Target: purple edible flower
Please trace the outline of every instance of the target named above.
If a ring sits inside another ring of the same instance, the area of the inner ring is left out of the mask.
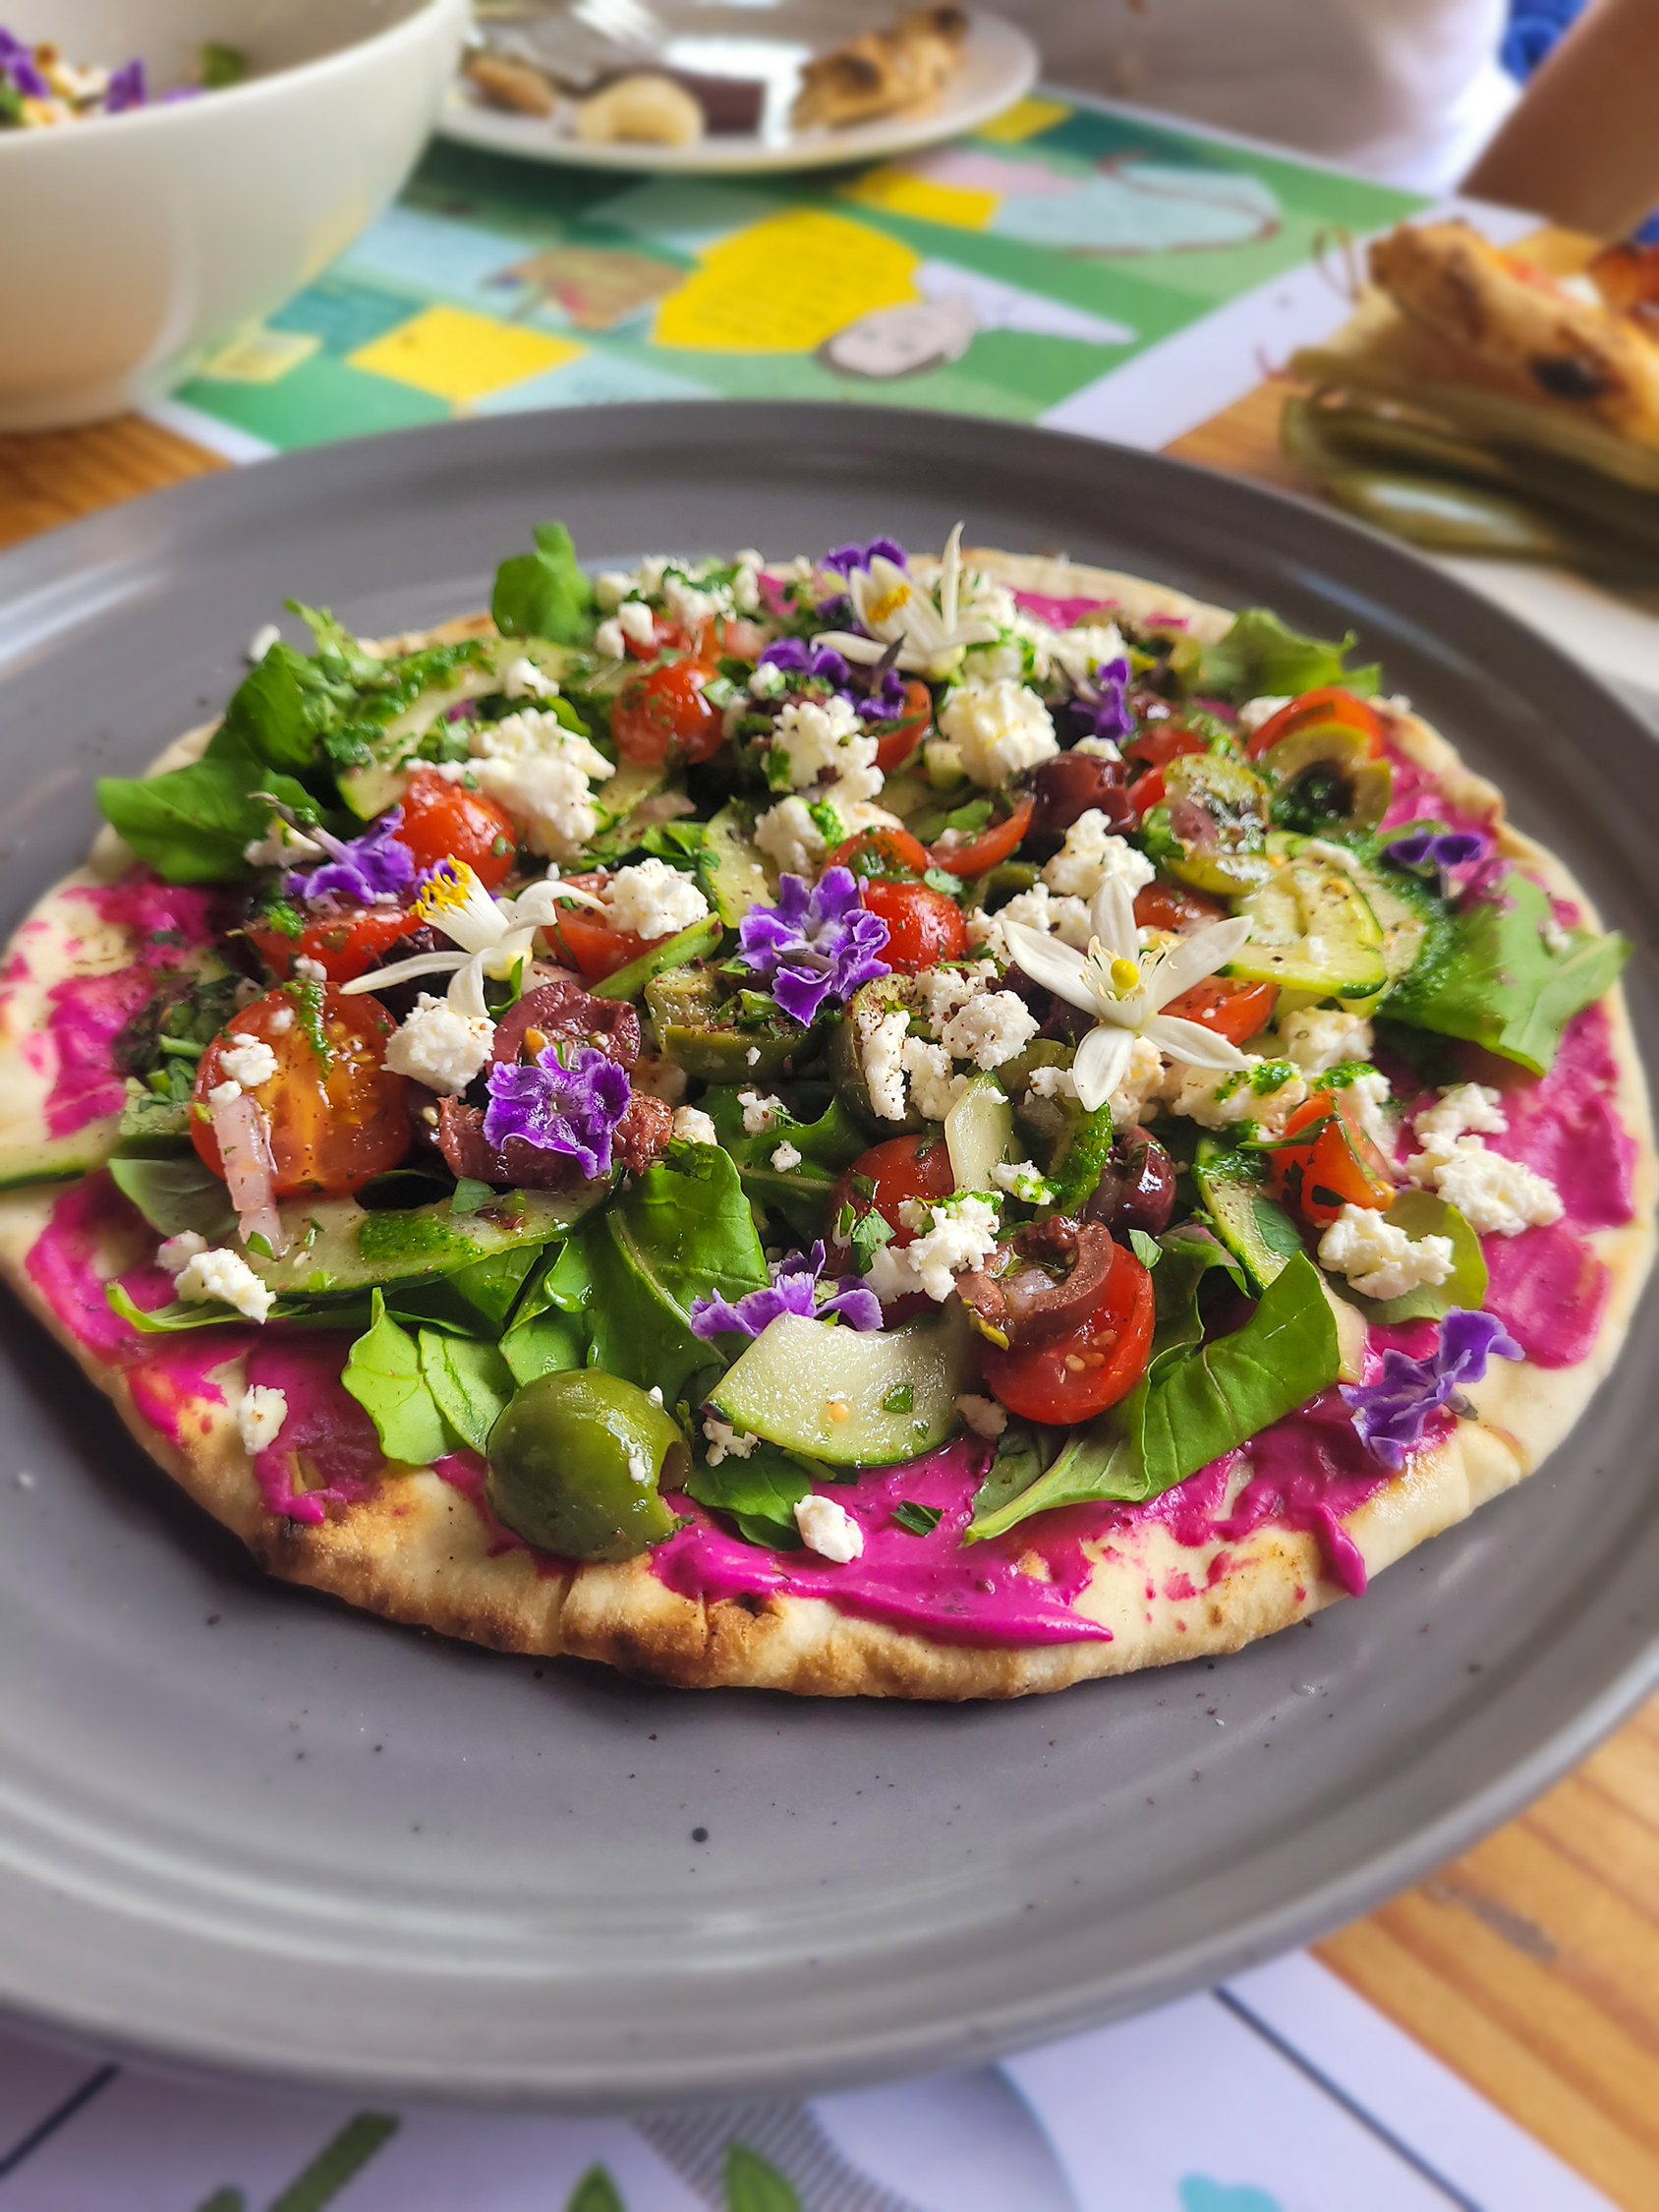
[[[826,554],[820,566],[847,576],[854,568],[868,569],[875,557],[884,557],[899,567],[907,567],[908,556],[904,548],[888,537],[877,537],[862,547],[852,543],[833,549]]]
[[[392,809],[359,839],[344,842],[318,827],[306,832],[330,857],[309,870],[293,870],[284,879],[284,889],[289,898],[302,898],[312,905],[333,897],[364,904],[392,904],[413,883],[417,868],[412,850],[396,835],[402,824],[401,806]]]
[[[734,1304],[718,1296],[694,1301],[689,1310],[692,1332],[703,1339],[729,1332],[756,1337],[781,1313],[826,1318],[836,1314],[855,1330],[880,1329],[883,1324],[882,1308],[874,1293],[855,1278],[840,1278],[828,1298],[818,1296],[827,1254],[823,1241],[815,1243],[809,1252],[788,1253],[776,1266],[772,1286],[747,1293]]]
[[[1525,1356],[1495,1314],[1482,1310],[1452,1309],[1443,1319],[1437,1349],[1424,1359],[1414,1359],[1395,1348],[1384,1351],[1380,1379],[1370,1383],[1341,1387],[1341,1394],[1351,1410],[1354,1427],[1373,1456],[1398,1473],[1407,1453],[1419,1444],[1432,1414],[1450,1402],[1461,1387],[1481,1380],[1490,1356],[1518,1361]]]
[[[1092,709],[1094,720],[1094,736],[1119,742],[1133,734],[1133,722],[1126,705],[1126,689],[1130,674],[1129,663],[1123,656],[1097,667],[1089,687],[1096,695],[1087,702]]]
[[[887,943],[887,923],[861,906],[858,886],[849,868],[830,867],[811,892],[802,877],[783,873],[776,904],[752,906],[739,923],[739,959],[771,984],[772,995],[790,1019],[809,1026],[828,998],[834,996],[845,1002],[861,984],[891,971],[878,957]]]
[[[907,682],[895,667],[887,666],[881,673],[866,699],[854,701],[865,720],[895,720],[906,713],[907,703]]]
[[[520,1138],[538,1149],[573,1158],[590,1181],[610,1170],[612,1137],[632,1096],[628,1075],[621,1065],[594,1046],[571,1047],[568,1065],[560,1059],[557,1041],[544,1046],[532,1064],[492,1066],[486,1078],[489,1100],[482,1126],[486,1142],[498,1149],[510,1138]]]
[[[113,72],[109,79],[103,102],[103,111],[107,114],[114,114],[146,104],[148,98],[144,64],[142,58],[135,58]]]
[[[1397,839],[1385,847],[1386,855],[1398,865],[1414,870],[1431,865],[1440,872],[1482,858],[1488,849],[1488,840],[1482,832],[1436,832],[1421,830]]]
[[[0,26],[0,74],[9,75],[17,91],[25,97],[46,99],[53,97],[50,86],[34,63],[31,47]]]
[[[759,656],[757,666],[773,666],[787,672],[827,680],[838,690],[846,686],[849,671],[844,658],[832,648],[809,644],[800,638],[782,637],[767,645]]]

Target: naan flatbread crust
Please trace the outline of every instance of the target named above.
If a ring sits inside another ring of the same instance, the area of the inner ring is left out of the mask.
[[[179,1424],[182,1442],[171,1443],[140,1414],[127,1375],[76,1341],[31,1281],[25,1263],[62,1190],[48,1186],[0,1193],[0,1274],[114,1404],[141,1446],[205,1510],[241,1539],[265,1570],[391,1618],[511,1653],[576,1656],[685,1687],[763,1687],[806,1695],[961,1699],[1009,1697],[1062,1688],[1081,1679],[1232,1652],[1340,1599],[1314,1536],[1269,1525],[1226,1546],[1230,1561],[1212,1587],[1205,1576],[1222,1543],[1183,1546],[1156,1520],[1113,1532],[1113,1553],[1099,1558],[1075,1610],[1112,1629],[1112,1640],[1022,1649],[954,1644],[841,1612],[826,1601],[778,1595],[701,1602],[670,1592],[643,1560],[553,1570],[522,1548],[504,1550],[465,1492],[428,1471],[388,1478],[371,1498],[313,1526],[267,1510],[232,1415],[244,1388],[240,1358],[212,1370],[223,1402],[200,1401]],[[1636,1144],[1632,1221],[1588,1237],[1611,1276],[1607,1305],[1591,1355],[1571,1368],[1497,1362],[1469,1395],[1475,1414],[1378,1491],[1344,1523],[1372,1576],[1532,1473],[1572,1426],[1616,1360],[1653,1257],[1653,1214],[1659,1183],[1647,1091],[1621,991],[1608,999],[1622,1123]],[[1203,639],[1225,632],[1230,613],[1144,580],[1062,560],[975,552],[971,561],[1003,581],[1053,598],[1110,601],[1136,620],[1172,615]],[[1455,807],[1491,818],[1500,847],[1597,922],[1591,902],[1557,858],[1502,821],[1503,797],[1419,718],[1404,716],[1396,733],[1402,750],[1438,777]],[[36,906],[57,934],[49,972],[31,948],[41,990],[60,973],[82,972],[64,920],[63,894],[77,882],[113,880],[131,857],[106,828],[87,866]],[[32,1092],[19,1025],[0,1017],[0,1128],[27,1120]],[[477,615],[434,632],[384,641],[384,651],[488,630],[488,618]],[[167,749],[156,770],[197,755],[210,732],[201,728]],[[112,1248],[99,1261],[113,1275],[141,1255]]]

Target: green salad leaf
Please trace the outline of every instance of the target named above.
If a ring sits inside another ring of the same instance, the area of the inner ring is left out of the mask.
[[[1180,641],[1172,660],[1187,690],[1240,702],[1259,696],[1295,696],[1316,688],[1338,684],[1366,697],[1376,690],[1381,670],[1376,664],[1352,669],[1344,665],[1357,638],[1351,631],[1339,643],[1318,640],[1290,630],[1274,611],[1260,608],[1241,611],[1222,639],[1201,644],[1188,638]]]
[[[419,1333],[419,1362],[421,1374],[436,1410],[455,1435],[475,1450],[484,1453],[491,1427],[517,1390],[518,1382],[499,1350],[492,1344],[423,1328]]]
[[[112,1180],[153,1229],[164,1239],[193,1230],[214,1245],[223,1241],[236,1226],[236,1214],[223,1180],[211,1172],[192,1148],[169,1156],[114,1156],[108,1164]]]
[[[1334,1286],[1340,1295],[1361,1310],[1368,1322],[1391,1324],[1418,1318],[1439,1318],[1455,1308],[1477,1311],[1484,1304],[1488,1274],[1479,1240],[1461,1212],[1435,1193],[1415,1188],[1402,1189],[1383,1218],[1417,1241],[1432,1235],[1450,1239],[1455,1256],[1452,1273],[1439,1285],[1424,1284],[1396,1299],[1384,1302],[1363,1297],[1337,1279]]]
[[[506,558],[496,572],[490,611],[499,630],[508,636],[541,638],[566,645],[585,643],[592,630],[592,585],[578,563],[570,532],[557,521],[534,528],[535,552]]]
[[[271,812],[267,797],[275,797],[312,819],[315,806],[303,786],[233,744],[221,748],[216,735],[200,761],[152,777],[132,779],[100,778],[96,786],[97,803],[105,818],[146,863],[167,881],[182,884],[230,882],[249,874],[245,846],[265,835]]]
[[[1541,1076],[1551,1068],[1568,1021],[1613,986],[1631,949],[1628,938],[1573,928],[1559,947],[1549,893],[1518,868],[1512,868],[1484,896],[1464,900],[1452,914],[1450,926],[1396,987],[1386,1003],[1390,1020],[1471,1041]]]
[[[747,1459],[729,1455],[717,1468],[699,1466],[685,1482],[685,1489],[696,1501],[730,1518],[746,1542],[775,1549],[800,1549],[802,1543],[792,1508],[813,1489],[812,1477],[799,1463],[774,1446],[761,1442]]]
[[[368,1413],[388,1459],[416,1466],[428,1466],[451,1449],[448,1432],[423,1369],[419,1341],[386,1314],[383,1295],[377,1288],[371,1296],[371,1327],[353,1343],[340,1380]]]

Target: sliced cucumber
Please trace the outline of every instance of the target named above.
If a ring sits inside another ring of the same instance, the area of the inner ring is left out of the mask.
[[[641,804],[658,793],[667,782],[666,769],[660,765],[623,762],[611,777],[595,785],[592,793],[601,834],[622,822]]]
[[[118,1118],[114,1115],[98,1118],[71,1135],[55,1138],[44,1136],[0,1137],[0,1191],[71,1180],[101,1165],[117,1139]]]
[[[772,893],[762,858],[733,807],[720,808],[707,825],[704,847],[708,858],[708,891],[720,917],[727,927],[736,927],[753,904],[772,899]]]
[[[480,1211],[455,1217],[450,1199],[409,1210],[369,1211],[348,1198],[285,1204],[280,1213],[292,1243],[279,1260],[248,1253],[249,1264],[274,1292],[318,1297],[451,1274],[479,1259],[509,1249],[561,1236],[610,1191],[604,1181],[566,1193],[505,1192]]]
[[[1302,1239],[1287,1214],[1267,1194],[1262,1158],[1226,1146],[1211,1136],[1199,1140],[1193,1163],[1193,1178],[1218,1236],[1243,1264],[1257,1293],[1265,1291],[1290,1258],[1303,1251]]]
[[[1344,865],[1368,904],[1382,932],[1382,950],[1387,978],[1385,988],[1390,990],[1415,965],[1436,930],[1446,927],[1443,903],[1427,883],[1410,874],[1370,863],[1344,845]]]
[[[944,1123],[945,1138],[956,1191],[992,1191],[992,1169],[1012,1158],[1013,1117],[1011,1102],[995,1075],[979,1074],[970,1080]]]
[[[1371,997],[1388,983],[1381,926],[1363,894],[1344,867],[1302,855],[1276,854],[1273,875],[1238,902],[1236,910],[1252,922],[1252,936],[1227,970],[1232,976],[1346,1000]]]
[[[910,1006],[912,985],[910,977],[896,973],[878,978],[858,988],[839,1022],[832,1028],[826,1054],[826,1067],[835,1093],[847,1110],[878,1137],[920,1133],[929,1125],[908,1100],[905,1118],[895,1121],[877,1114],[872,1103],[862,1056],[858,1019],[867,1011],[878,1017]]]
[[[384,725],[369,742],[372,759],[340,772],[337,783],[345,804],[361,819],[372,819],[401,798],[406,777],[419,743],[435,723],[454,706],[500,691],[506,667],[527,656],[556,682],[574,657],[543,641],[497,638],[484,641],[488,657],[485,666],[464,664],[456,669],[448,682],[429,686],[408,707]],[[522,705],[533,708],[539,702],[527,696]]]
[[[946,1439],[961,1425],[955,1399],[973,1383],[968,1332],[961,1309],[953,1304],[937,1317],[890,1330],[864,1332],[789,1313],[774,1319],[727,1372],[711,1400],[717,1414],[740,1429],[783,1448],[840,1466],[882,1466],[914,1459]]]

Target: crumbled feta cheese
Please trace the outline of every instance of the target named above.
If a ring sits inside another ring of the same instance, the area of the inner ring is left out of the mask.
[[[900,1122],[906,1118],[906,1106],[903,1056],[910,1015],[901,1008],[880,1015],[868,1006],[861,1007],[857,1019],[859,1051],[864,1077],[873,1112],[879,1117]]]
[[[1426,1153],[1448,1152],[1457,1141],[1470,1134],[1505,1134],[1509,1125],[1501,1109],[1501,1093],[1495,1088],[1466,1082],[1443,1088],[1435,1104],[1415,1115],[1412,1127]]]
[[[408,1017],[386,1045],[385,1066],[394,1073],[413,1079],[437,1092],[453,1095],[463,1092],[489,1061],[494,1039],[494,1023],[487,1018],[467,1017],[445,1000],[423,992]]]
[[[1031,1161],[1013,1163],[1000,1162],[992,1167],[992,1179],[997,1187],[1028,1204],[1041,1205],[1052,1202],[1055,1194],[1053,1187]]]
[[[688,632],[695,633],[717,614],[725,611],[726,594],[723,590],[706,591],[698,588],[681,575],[671,573],[664,576],[661,589],[666,611],[672,619]]]
[[[1067,829],[1061,850],[1050,859],[1042,871],[1045,885],[1054,892],[1089,901],[1107,880],[1119,880],[1131,897],[1156,876],[1153,863],[1124,838],[1113,832],[1107,814],[1091,807]]]
[[[793,1510],[797,1527],[807,1547],[819,1555],[834,1563],[846,1563],[861,1556],[864,1548],[864,1532],[857,1522],[837,1501],[814,1491],[797,1501]]]
[[[986,981],[986,971],[982,968],[971,970],[958,966],[941,965],[925,971],[916,979],[912,1003],[929,1024],[937,1030],[972,999]]]
[[[752,1067],[758,1066],[761,1056],[759,1046],[751,1046],[746,1050],[745,1057],[746,1066]]]
[[[226,1106],[234,1102],[243,1095],[242,1084],[233,1078],[216,1084],[209,1088],[206,1094],[207,1102],[213,1107]]]
[[[1345,1063],[1369,1061],[1373,1041],[1371,1025],[1364,1017],[1337,1009],[1306,1008],[1282,1016],[1277,1025],[1280,1051],[1307,1075],[1320,1075]]]
[[[730,1425],[713,1414],[703,1417],[703,1432],[708,1445],[707,1459],[710,1467],[715,1467],[728,1457],[746,1459],[752,1455],[760,1441],[758,1436],[740,1433]]]
[[[215,1300],[224,1302],[254,1321],[263,1323],[269,1312],[275,1297],[241,1255],[227,1249],[207,1249],[193,1255],[174,1280],[177,1297],[188,1302],[203,1303]]]
[[[293,1008],[289,1006],[279,1006],[266,1017],[266,1025],[273,1034],[284,1035],[290,1032],[294,1025],[295,1017]]]
[[[793,1143],[786,1140],[776,1147],[771,1155],[771,1166],[778,1173],[787,1173],[800,1165],[803,1155]]]
[[[600,658],[621,660],[626,654],[626,638],[619,621],[613,615],[597,624],[593,638],[593,650]]]
[[[1274,716],[1292,703],[1292,695],[1262,695],[1245,702],[1238,710],[1237,727],[1244,734],[1251,735]]]
[[[528,656],[521,656],[508,666],[502,679],[502,691],[508,699],[546,697],[556,692],[558,687]]]
[[[1044,1066],[1033,1070],[1027,1087],[1032,1094],[1042,1099],[1075,1098],[1077,1094],[1075,1076],[1070,1068]]]
[[[475,756],[471,769],[479,787],[525,827],[532,849],[546,857],[570,858],[594,837],[599,818],[590,793],[590,783],[609,779],[616,770],[587,739],[565,728],[551,712],[528,707],[493,724],[478,723],[471,725],[468,738]]]
[[[940,1031],[940,1041],[953,1058],[971,1061],[982,1070],[993,1070],[1018,1055],[1037,1032],[1038,1022],[1017,993],[1006,991],[979,992],[944,1022]]]
[[[1071,749],[1079,755],[1096,757],[1118,762],[1122,757],[1118,744],[1109,737],[1091,736],[1079,740]]]
[[[1551,919],[1541,924],[1539,933],[1546,950],[1556,957],[1563,957],[1572,951],[1573,941],[1570,931]]]
[[[710,912],[709,901],[693,879],[658,857],[617,870],[602,886],[607,921],[612,928],[653,941],[673,935],[704,919]]]
[[[646,651],[654,651],[656,644],[656,621],[652,610],[640,600],[629,599],[619,604],[614,612],[614,619],[625,640],[639,646]]]
[[[653,1385],[647,1394],[650,1401],[658,1407],[662,1408],[664,1404],[663,1392],[660,1386]]]
[[[703,1110],[690,1106],[680,1106],[673,1112],[672,1136],[680,1141],[718,1146],[717,1129],[711,1117]]]
[[[967,1077],[954,1072],[950,1053],[944,1045],[908,1035],[902,1045],[901,1066],[910,1082],[914,1109],[926,1120],[943,1122],[965,1089]]]
[[[1348,1096],[1356,1103],[1360,1128],[1388,1160],[1394,1160],[1397,1142],[1397,1134],[1392,1121],[1383,1110],[1391,1103],[1392,1091],[1388,1078],[1374,1068],[1354,1076],[1348,1086]]]
[[[1006,1428],[1007,1413],[995,1399],[969,1393],[957,1396],[956,1407],[970,1430],[986,1440],[994,1440]]]
[[[626,1456],[626,1462],[630,1481],[643,1487],[653,1481],[653,1471],[647,1456],[635,1446],[629,1446]]]
[[[939,717],[940,733],[956,746],[963,771],[983,787],[999,786],[1020,771],[1056,754],[1058,749],[1050,713],[1036,692],[1005,677],[988,685],[965,686],[952,691]]]
[[[1418,1287],[1440,1285],[1451,1275],[1456,1260],[1451,1239],[1432,1235],[1414,1241],[1402,1229],[1389,1223],[1379,1211],[1347,1204],[1326,1229],[1317,1248],[1321,1266],[1344,1275],[1352,1288],[1362,1296],[1384,1301],[1400,1298]]]
[[[274,1443],[284,1424],[288,1410],[286,1395],[281,1387],[253,1385],[243,1395],[237,1407],[237,1425],[245,1449],[252,1454],[267,1449]]]
[[[765,701],[781,697],[788,688],[788,675],[782,668],[771,662],[760,662],[752,670],[747,681],[747,689],[751,696]]]
[[[781,1100],[774,1095],[758,1093],[754,1088],[738,1091],[738,1102],[742,1109],[743,1126],[746,1135],[755,1135],[769,1132],[776,1126],[778,1119],[787,1113]]]
[[[299,980],[325,984],[329,976],[325,964],[312,958],[302,955],[295,957],[291,963],[294,976]]]
[[[1055,897],[1041,881],[1028,890],[1016,894],[991,915],[977,909],[966,917],[970,943],[983,945],[1005,962],[1011,960],[1006,941],[1004,924],[1018,923],[1045,934],[1053,934],[1078,951],[1086,951],[1094,931],[1086,902],[1073,896]]]
[[[779,872],[811,879],[817,875],[818,863],[829,848],[829,841],[812,817],[805,799],[791,795],[762,813],[756,820],[753,836],[757,848],[775,861]]]
[[[1172,1064],[1164,1088],[1173,1113],[1194,1120],[1200,1127],[1218,1130],[1248,1121],[1270,1131],[1281,1130],[1290,1111],[1305,1100],[1309,1088],[1294,1071],[1270,1087],[1256,1088],[1255,1071],[1276,1065],[1247,1055],[1247,1068],[1218,1077],[1214,1070],[1199,1069],[1178,1061]]]
[[[837,693],[822,701],[807,699],[787,701],[773,723],[772,759],[780,756],[787,765],[788,784],[798,790],[811,788],[827,776],[835,779],[835,798],[870,799],[882,788],[883,776],[875,764],[879,739],[867,733],[849,701]]]
[[[244,1032],[232,1031],[228,1048],[219,1053],[219,1066],[225,1077],[247,1089],[254,1089],[270,1080],[277,1074],[278,1064],[275,1054],[264,1040]]]
[[[1123,1076],[1109,1097],[1109,1103],[1116,1127],[1120,1130],[1137,1123],[1147,1102],[1160,1092],[1165,1078],[1165,1066],[1159,1050],[1147,1038],[1137,1035],[1131,1041],[1130,1058]]]
[[[268,622],[256,629],[245,648],[245,657],[249,664],[257,665],[262,661],[271,647],[281,641],[281,630],[276,624]]]
[[[1517,1236],[1528,1227],[1549,1224],[1561,1218],[1565,1206],[1555,1187],[1533,1171],[1488,1148],[1475,1136],[1459,1137],[1448,1149],[1418,1155],[1407,1163],[1407,1172],[1418,1182],[1432,1186],[1446,1201],[1461,1212],[1477,1235]]]
[[[978,1266],[996,1251],[999,1237],[999,1203],[986,1193],[962,1193],[936,1202],[908,1201],[900,1210],[901,1219],[909,1226],[928,1225],[902,1250],[891,1244],[877,1249],[865,1281],[884,1305],[920,1290],[937,1303],[943,1303],[950,1294],[956,1274]]]
[[[156,1255],[157,1263],[169,1273],[177,1275],[191,1259],[207,1249],[206,1241],[200,1233],[187,1230],[168,1238],[159,1246]]]
[[[635,578],[627,572],[616,570],[601,571],[595,582],[595,599],[601,611],[607,613],[613,612],[621,602],[636,590]]]

